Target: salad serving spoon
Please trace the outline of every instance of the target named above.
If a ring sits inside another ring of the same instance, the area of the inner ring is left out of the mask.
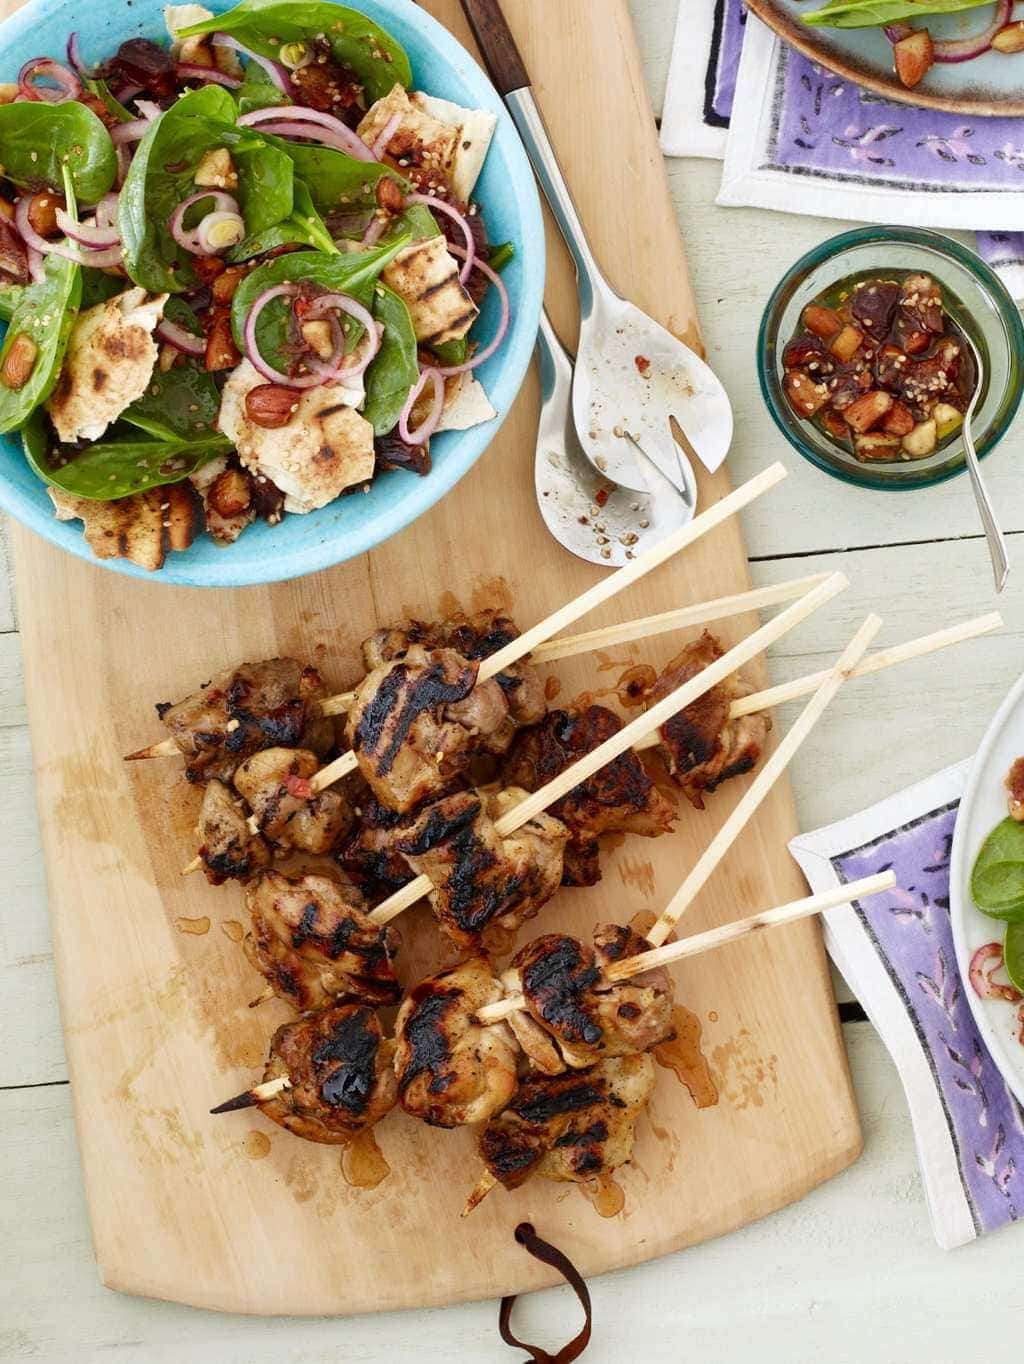
[[[542,401],[535,458],[535,483],[539,509],[549,531],[568,551],[598,566],[613,568],[622,566],[689,521],[696,511],[696,485],[688,462],[678,483],[669,483],[644,447],[637,445],[637,458],[647,466],[643,493],[613,483],[603,472],[598,480],[580,446],[572,416],[573,360],[556,335],[546,311],[542,308],[537,347]]]
[[[678,486],[680,452],[669,427],[674,417],[701,462],[713,473],[724,461],[731,442],[733,425],[730,403],[720,380],[699,356],[665,328],[614,291],[600,270],[552,147],[544,122],[530,87],[530,78],[497,0],[462,0],[462,5],[495,86],[503,98],[525,146],[538,179],[574,261],[578,282],[581,322],[572,391],[572,408],[580,447],[599,472],[623,487],[639,490],[646,486],[636,452],[622,434],[629,432],[656,463],[665,477]]]
[[[972,422],[984,385],[984,369],[981,353],[965,327],[960,332],[972,352],[976,379],[974,389],[964,415],[962,428],[965,462],[985,536],[991,560],[996,593],[1002,593],[1010,573],[1004,538],[995,516],[991,501],[983,480],[973,437]]]

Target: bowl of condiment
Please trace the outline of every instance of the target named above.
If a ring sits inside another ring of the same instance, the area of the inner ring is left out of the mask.
[[[1024,380],[1024,327],[1015,303],[998,277],[976,254],[952,238],[921,229],[870,227],[835,235],[798,260],[776,287],[765,308],[758,339],[758,371],[763,395],[776,424],[798,452],[816,466],[844,481],[887,490],[905,490],[935,484],[964,470],[963,416],[978,380],[968,336],[980,354],[984,371],[972,429],[979,458],[990,452],[1006,432],[1019,406]]]

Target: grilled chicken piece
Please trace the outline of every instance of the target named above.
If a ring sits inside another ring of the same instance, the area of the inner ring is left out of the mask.
[[[402,823],[404,817],[388,809],[367,793],[358,797],[358,826],[337,856],[339,865],[371,899],[377,900],[391,895],[413,878],[407,861],[394,849],[395,831]]]
[[[281,1026],[273,1037],[264,1082],[288,1076],[292,1086],[258,1105],[266,1117],[303,1139],[326,1144],[347,1144],[357,1133],[374,1125],[394,1107],[398,1090],[393,1068],[394,1041],[386,1039],[375,1011],[366,1005],[350,1002],[325,1009],[305,1019]]]
[[[448,1128],[484,1122],[506,1106],[517,1087],[517,1046],[505,1024],[483,1026],[473,1020],[478,1009],[502,997],[489,958],[480,953],[417,984],[400,1007],[395,1026],[395,1063],[401,1107],[431,1125]]]
[[[729,714],[731,703],[751,693],[753,689],[735,673],[707,692],[661,727],[661,751],[671,775],[697,810],[704,808],[703,794],[712,792],[726,779],[749,772],[760,760],[771,723],[769,716],[757,713],[731,720]],[[650,694],[651,705],[689,680],[723,655],[722,645],[706,630],[699,639],[687,645],[666,667],[657,680]]]
[[[198,820],[199,850],[207,879],[212,884],[220,884],[227,879],[246,879],[270,863],[270,851],[263,838],[250,832],[245,812],[228,787],[216,779],[207,782]]]
[[[595,929],[593,949],[570,936],[551,934],[538,937],[521,949],[502,979],[508,994],[523,992],[530,1018],[549,1033],[569,1068],[585,1068],[606,1057],[640,1053],[673,1036],[673,982],[665,969],[652,970],[625,982],[611,983],[602,976],[604,967],[649,949],[651,944],[627,927],[610,924]]]
[[[1008,812],[1011,818],[1017,821],[1024,821],[1024,758],[1018,758],[1013,763],[1007,775],[1005,783],[1008,795]]]
[[[549,807],[551,814],[569,827],[570,841],[566,856],[574,875],[568,884],[593,884],[596,879],[596,837],[608,831],[630,832],[653,838],[672,829],[674,809],[656,787],[637,756],[631,751],[621,755]],[[541,722],[517,733],[503,765],[505,784],[535,791],[622,728],[622,720],[606,707],[592,705],[581,711],[559,710],[549,711]]]
[[[462,775],[466,765],[472,731],[448,716],[448,708],[470,696],[476,682],[477,666],[449,649],[429,650],[415,644],[399,659],[372,670],[357,689],[355,702],[348,712],[346,734],[361,771],[379,801],[402,813],[441,793]]]
[[[304,747],[324,757],[335,742],[332,721],[320,714],[318,702],[327,693],[318,671],[290,658],[274,658],[222,672],[200,690],[177,703],[158,703],[156,711],[187,761],[186,776],[190,782],[203,782],[213,777],[228,783],[242,760],[267,747]]]
[[[463,337],[469,332],[480,311],[460,279],[461,263],[449,252],[446,237],[439,233],[433,237],[417,241],[402,249],[382,271],[381,278],[407,305],[417,341],[431,348]]]
[[[485,931],[493,925],[510,932],[535,915],[559,887],[562,869],[561,851],[567,834],[563,824],[542,814],[506,839],[499,836],[481,795],[470,791],[452,795],[425,807],[411,824],[396,833],[394,846],[416,873],[428,875],[433,885],[429,901],[440,928],[460,948],[471,949],[480,945]],[[526,793],[512,793],[512,803]]]
[[[85,540],[98,560],[122,557],[150,572],[157,572],[163,565],[168,553],[187,550],[204,527],[203,503],[188,480],[108,501],[81,498],[55,487],[47,487],[58,521],[82,520]]]
[[[364,897],[353,887],[343,886],[324,876],[308,874],[294,880],[270,870],[248,885],[245,898],[252,920],[252,936],[246,944],[254,965],[267,979],[276,993],[302,1011],[318,1008],[345,995],[374,1004],[395,1004],[402,994],[393,964],[401,942],[396,930],[369,920]]]
[[[256,752],[239,765],[234,777],[235,787],[248,803],[255,816],[261,833],[272,844],[314,854],[326,854],[333,850],[352,827],[355,815],[342,792],[330,789],[314,794],[309,781],[321,765],[317,754],[307,749],[270,748]]]
[[[507,1108],[486,1126],[479,1141],[480,1154],[490,1174],[508,1189],[518,1188],[533,1174],[556,1181],[585,1182],[622,1165],[631,1159],[636,1123],[645,1109],[655,1085],[654,1062],[646,1053],[606,1059],[591,1069],[558,1076],[537,1076],[524,1080]]]
[[[458,617],[435,623],[412,621],[406,626],[380,630],[363,642],[362,648],[364,663],[368,671],[401,657],[416,643],[430,649],[450,648],[470,661],[482,661],[518,637],[518,629],[509,617],[495,610],[486,610],[467,617]],[[543,680],[525,659],[511,665],[495,678],[477,686],[464,705],[477,707],[476,716],[450,709],[449,714],[478,729],[483,749],[496,755],[505,752],[518,728],[537,723],[547,712]],[[495,692],[505,699],[503,708],[495,703]],[[481,715],[481,704],[485,698],[489,710]],[[477,698],[482,692],[486,695],[478,703]]]

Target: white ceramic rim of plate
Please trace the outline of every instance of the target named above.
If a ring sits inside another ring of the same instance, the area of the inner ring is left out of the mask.
[[[1024,697],[1024,673],[1014,684],[994,715],[977,749],[957,815],[950,865],[950,919],[958,965],[964,990],[975,1021],[986,1045],[1002,1076],[1019,1101],[1024,1105],[1024,1048],[1016,1045],[1013,1050],[1007,1045],[1004,1028],[997,1027],[994,1018],[1004,1019],[1007,1003],[1000,1001],[987,1001],[978,997],[970,983],[968,971],[973,950],[968,946],[966,916],[968,912],[980,915],[971,902],[968,886],[970,870],[967,830],[971,811],[983,781],[992,780],[990,761],[992,751]],[[994,935],[999,936],[1001,921],[993,919]],[[1001,785],[1002,772],[997,776]]]

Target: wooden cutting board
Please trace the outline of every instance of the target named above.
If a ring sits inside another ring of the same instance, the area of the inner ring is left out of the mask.
[[[234,1312],[288,1314],[345,1313],[438,1304],[538,1288],[554,1278],[513,1243],[513,1226],[528,1217],[589,1275],[642,1261],[739,1226],[795,1199],[857,1158],[861,1138],[818,928],[803,922],[677,967],[680,997],[693,1012],[717,1101],[701,1109],[669,1070],[663,1070],[623,1183],[626,1211],[604,1221],[576,1188],[537,1181],[511,1196],[497,1189],[467,1222],[456,1216],[477,1176],[472,1133],[434,1131],[395,1111],[376,1131],[393,1173],[372,1191],[345,1183],[338,1149],[303,1143],[250,1111],[212,1119],[208,1108],[254,1081],[285,1006],[246,1007],[262,984],[228,934],[245,918],[240,890],[178,874],[190,856],[191,793],[176,762],[124,765],[120,756],[160,736],[152,704],[183,695],[220,668],[281,652],[312,659],[340,689],[359,678],[358,642],[381,622],[499,604],[530,624],[595,580],[599,572],[572,559],[546,535],[534,503],[532,461],[539,395],[533,374],[491,450],[443,503],[380,550],[336,570],[276,587],[209,593],[139,583],[82,564],[19,529],[15,549],[30,712],[60,995],[86,1188],[101,1279],[112,1288]],[[534,0],[506,0],[506,8],[594,245],[614,284],[697,348],[697,316],[625,0]],[[677,833],[654,841],[633,838],[608,854],[600,886],[560,893],[539,922],[587,935],[597,920],[627,921],[637,910],[660,908],[737,799],[742,783],[730,782],[701,815],[682,805]],[[690,932],[796,897],[805,889],[785,846],[796,827],[790,791],[782,783],[688,916]],[[743,589],[747,584],[743,543],[733,521],[583,624],[581,629]],[[611,686],[640,651],[624,649],[555,666],[563,699]],[[441,960],[429,913],[421,906],[403,916],[402,978],[411,982]],[[552,230],[549,299],[564,336],[574,333],[568,261]],[[429,8],[469,43],[457,0],[430,0]],[[705,507],[729,488],[725,472],[699,480]],[[680,646],[678,637],[643,649],[642,658],[660,663]],[[720,632],[730,644],[757,624],[753,617],[730,622]]]

